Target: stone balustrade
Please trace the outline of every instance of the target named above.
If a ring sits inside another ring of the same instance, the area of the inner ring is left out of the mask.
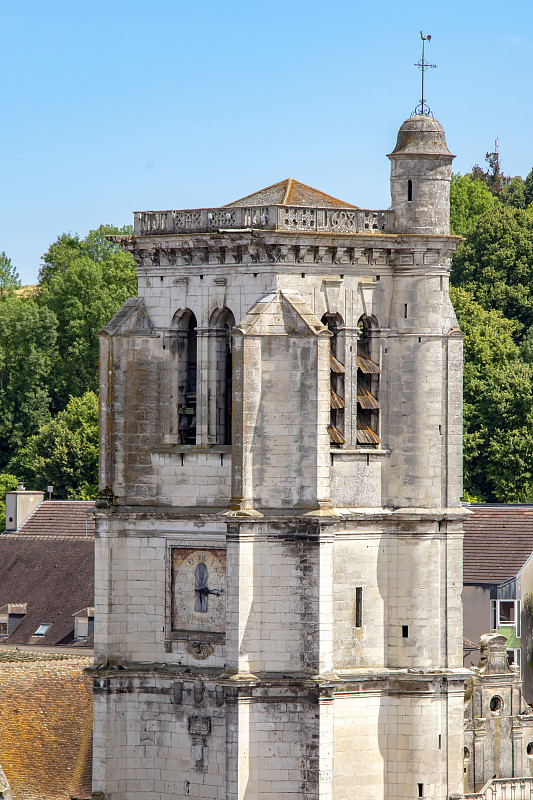
[[[492,779],[485,784],[479,793],[470,793],[464,795],[465,800],[533,800],[533,777],[517,777],[515,778]]]
[[[134,235],[158,235],[225,230],[239,230],[248,229],[311,232],[373,233],[393,232],[394,212],[387,210],[375,210],[340,208],[317,208],[301,206],[279,206],[241,207],[135,212],[134,217]]]

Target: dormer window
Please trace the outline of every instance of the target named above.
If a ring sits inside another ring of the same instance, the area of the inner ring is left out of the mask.
[[[94,630],[94,607],[85,607],[73,615],[75,620],[74,637],[77,640],[86,640],[91,636]]]
[[[0,638],[6,637],[13,632],[18,624],[27,612],[27,603],[11,603],[0,607]]]
[[[33,635],[36,636],[44,637],[44,636],[51,627],[53,623],[42,623],[38,628]]]

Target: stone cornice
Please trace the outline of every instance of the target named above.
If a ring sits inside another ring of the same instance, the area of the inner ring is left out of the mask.
[[[129,237],[123,240],[123,246],[132,253],[140,270],[169,269],[176,267],[212,266],[276,267],[289,265],[302,269],[331,266],[340,268],[353,266],[400,268],[402,272],[410,268],[442,267],[449,268],[451,257],[460,241],[459,237],[445,236],[423,236],[388,234],[308,234],[285,232],[255,232],[247,233]]]

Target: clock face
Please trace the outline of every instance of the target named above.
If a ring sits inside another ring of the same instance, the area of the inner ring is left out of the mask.
[[[172,578],[172,630],[177,630],[218,632],[225,632],[226,588],[226,552],[221,549],[176,548],[171,550]]]

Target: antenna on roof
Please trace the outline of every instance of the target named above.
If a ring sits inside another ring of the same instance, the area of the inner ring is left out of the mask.
[[[424,47],[426,41],[431,42],[431,35],[424,36],[421,30],[420,35],[422,42],[422,59],[414,65],[418,66],[421,71],[421,99],[419,103],[416,107],[413,116],[421,115],[432,116],[429,106],[425,103],[424,94],[424,78],[426,69],[432,68],[436,68],[437,64],[432,64],[425,61]]]

